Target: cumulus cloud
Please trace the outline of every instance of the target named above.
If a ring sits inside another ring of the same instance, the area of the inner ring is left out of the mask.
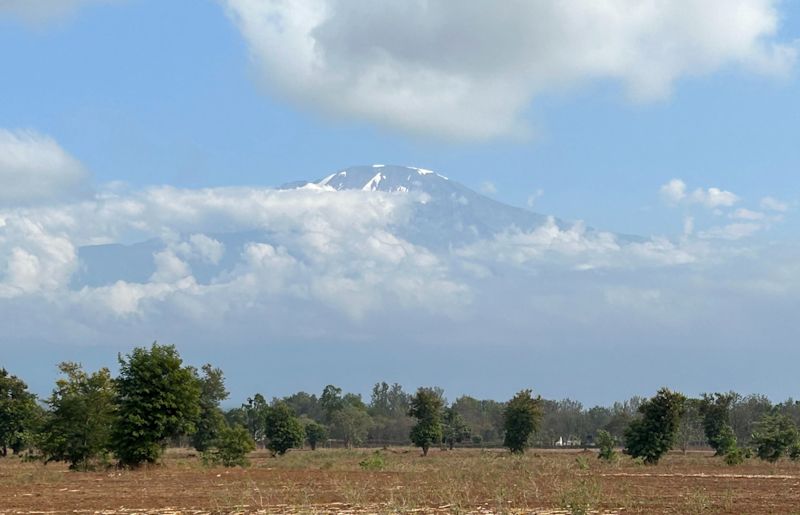
[[[662,197],[669,205],[676,205],[680,203],[691,204],[698,204],[713,210],[722,207],[730,207],[739,202],[740,198],[734,193],[714,187],[711,187],[706,189],[698,188],[691,192],[688,192],[686,183],[680,179],[673,179],[661,186],[660,191]]]
[[[794,65],[797,47],[774,40],[780,18],[775,0],[703,0],[632,2],[627,0],[552,2],[508,1],[501,10],[489,0],[471,0],[454,3],[445,0],[352,2],[344,0],[225,0],[228,12],[243,35],[266,83],[298,101],[330,113],[363,119],[408,131],[458,139],[478,140],[528,131],[522,114],[538,95],[600,79],[618,80],[634,100],[647,101],[667,97],[677,79],[704,74],[732,66],[758,73],[782,74]]]
[[[115,2],[121,0],[0,0],[0,15],[4,14],[8,14],[16,16],[30,23],[39,23],[48,22],[71,14],[84,5]]]
[[[53,138],[30,131],[15,131],[0,129],[0,206],[27,204],[73,198],[86,195],[89,190],[87,172],[80,162],[69,154]]]

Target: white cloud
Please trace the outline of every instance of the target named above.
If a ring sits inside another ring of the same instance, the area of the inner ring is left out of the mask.
[[[643,3],[628,0],[549,2],[508,1],[501,10],[489,0],[470,0],[454,3],[446,0],[353,2],[345,0],[225,0],[229,13],[243,35],[266,83],[299,102],[336,114],[368,120],[398,129],[444,137],[475,140],[528,132],[523,114],[535,96],[602,78],[620,81],[632,99],[645,101],[667,97],[676,80],[733,66],[759,73],[784,73],[795,64],[797,48],[775,41],[779,20],[776,0],[655,0]]]
[[[685,182],[679,179],[673,179],[661,186],[660,191],[663,198],[670,204],[676,204],[686,198],[686,186]]]
[[[661,186],[660,191],[661,195],[665,202],[671,205],[676,205],[680,203],[702,205],[708,209],[715,210],[721,207],[730,207],[739,202],[740,198],[734,193],[714,187],[706,189],[698,188],[687,194],[687,185],[682,179],[673,179]]]
[[[700,238],[713,239],[737,240],[754,235],[757,232],[764,228],[763,224],[748,222],[743,223],[734,223],[723,226],[713,227],[698,234]]]
[[[788,203],[779,200],[768,196],[761,199],[760,206],[764,209],[772,211],[776,211],[782,213],[788,211],[789,207]]]
[[[744,208],[740,208],[735,211],[729,215],[732,218],[744,220],[757,221],[763,220],[767,217],[764,213]]]
[[[115,2],[121,0],[0,0],[0,15],[4,14],[10,14],[19,17],[27,22],[36,24],[51,21],[71,14],[82,6],[91,4]]]
[[[60,147],[56,141],[51,138],[32,131],[12,131],[0,128],[0,206],[27,204],[73,198],[86,195],[89,190],[87,181],[88,175],[81,163]]]
[[[493,195],[497,193],[497,189],[494,183],[490,181],[485,181],[481,184],[480,189],[480,191],[485,194],[489,195]]]

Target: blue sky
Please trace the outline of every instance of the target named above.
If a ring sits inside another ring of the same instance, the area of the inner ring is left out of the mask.
[[[55,210],[66,201],[59,187],[69,181],[72,202],[111,193],[139,198],[153,186],[169,185],[184,191],[232,186],[263,188],[299,179],[314,179],[355,164],[388,163],[427,167],[503,202],[614,232],[677,240],[691,236],[704,245],[704,266],[680,293],[692,292],[691,281],[739,277],[743,267],[797,281],[792,262],[798,235],[800,82],[796,57],[800,35],[800,3],[744,0],[710,10],[689,1],[685,18],[663,2],[641,27],[624,25],[634,34],[600,56],[589,55],[602,31],[583,42],[562,41],[543,29],[541,39],[524,39],[530,7],[511,1],[508,12],[518,9],[519,26],[500,14],[480,20],[481,2],[466,2],[463,8],[433,2],[428,13],[418,4],[385,9],[398,21],[397,34],[379,30],[389,16],[336,1],[298,2],[294,8],[253,0],[139,0],[77,1],[58,13],[44,1],[0,0],[0,130],[6,130],[7,152],[15,145],[50,145],[57,165],[0,165],[0,180],[16,185],[15,173],[44,169],[32,202],[25,191],[0,197],[6,217],[21,215],[21,209]],[[155,318],[115,319],[101,328],[84,322],[68,340],[86,339],[90,351],[77,352],[86,363],[98,363],[100,341],[124,327],[143,340],[168,339],[181,343],[194,333],[167,316],[171,309],[161,305]],[[330,67],[316,75],[302,76],[303,48],[290,32],[271,34],[269,16],[299,17],[299,27],[323,11],[328,15],[313,33]],[[65,235],[72,246],[164,236],[164,227],[149,231],[103,230]],[[778,396],[790,393],[773,383],[726,377],[703,382],[700,366],[685,386],[696,390],[762,386]],[[772,303],[749,297],[737,308],[711,310],[709,325],[719,324],[738,309],[748,309],[749,329],[761,328]],[[41,305],[66,318],[75,308],[53,299],[54,291],[26,288],[22,297],[8,294],[9,303]],[[671,271],[656,280],[640,274],[604,280],[605,288],[643,288],[664,295]],[[641,376],[606,393],[588,392],[582,384],[566,392],[581,399],[605,401],[652,386]],[[30,331],[8,343],[24,371],[34,369],[20,343],[52,346],[56,335]],[[713,356],[721,341],[690,331],[688,322],[675,315],[664,332],[687,337]],[[381,337],[360,319],[326,337],[350,347],[366,334]],[[389,56],[401,86],[362,86],[382,64],[374,55]],[[424,329],[427,320],[414,318],[424,352],[448,354],[431,342],[442,335]],[[11,283],[16,244],[10,231],[3,247],[6,282]],[[281,352],[302,361],[293,332],[286,328],[274,332],[288,347]],[[737,223],[754,225],[741,234],[717,244],[714,235]],[[569,280],[557,294],[580,302],[582,282]],[[556,23],[583,23],[586,12],[551,13]],[[737,200],[718,205],[709,200],[709,187],[730,193]],[[675,178],[686,184],[682,195],[670,197],[662,188]],[[492,387],[488,378],[478,393],[499,396],[518,386]],[[648,332],[632,328],[628,334],[609,333],[630,345]],[[443,381],[467,390],[469,374],[454,373]],[[481,312],[496,324],[494,337],[501,337],[503,314]],[[367,369],[382,358],[373,352],[357,362]],[[506,295],[497,282],[471,288]],[[777,334],[797,334],[797,326],[786,319]],[[424,382],[434,371],[422,372],[399,379]],[[520,318],[512,342],[531,330]],[[541,385],[559,397],[556,375]],[[695,34],[690,17],[707,22],[707,28]],[[715,303],[721,293],[705,291],[697,295]],[[236,393],[255,385],[251,371]],[[464,97],[439,95],[464,86]],[[155,323],[172,320],[176,327],[152,329]],[[534,353],[520,342],[510,353]],[[253,346],[258,337],[251,332],[240,338]],[[61,228],[48,233],[55,238],[74,230]],[[78,347],[69,345],[57,351],[66,357]],[[554,326],[550,344],[566,331]],[[393,104],[406,93],[408,109]],[[742,7],[742,19],[723,13]],[[203,357],[202,344],[185,351]],[[41,374],[38,385],[49,383],[53,374]],[[35,218],[45,227],[54,214]],[[771,255],[786,256],[786,263],[771,262]],[[470,37],[472,26],[487,39]],[[748,255],[756,264],[735,264]],[[309,381],[292,386],[312,388],[316,383]],[[474,369],[476,363],[466,360],[461,368]],[[204,232],[224,231],[212,223]],[[781,297],[781,307],[798,301]],[[348,93],[366,87],[361,97]]]

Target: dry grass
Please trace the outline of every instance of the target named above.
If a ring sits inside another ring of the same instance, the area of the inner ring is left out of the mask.
[[[640,513],[644,514],[761,513],[800,513],[800,464],[784,462],[773,465],[753,460],[733,468],[705,453],[670,454],[656,467],[641,466],[626,458],[611,466],[598,461],[595,454],[576,451],[531,451],[520,457],[496,450],[433,451],[423,459],[415,449],[399,448],[382,451],[382,463],[365,468],[360,465],[374,450],[340,450],[294,451],[279,459],[262,452],[253,453],[251,469],[204,468],[192,451],[170,450],[162,466],[138,470],[85,473],[69,472],[61,464],[24,463],[15,458],[0,459],[0,513],[18,513],[79,511],[113,513],[220,513],[243,512],[284,513],[436,513]]]

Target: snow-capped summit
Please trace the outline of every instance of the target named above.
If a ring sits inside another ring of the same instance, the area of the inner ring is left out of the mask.
[[[511,227],[530,231],[546,222],[547,216],[498,202],[431,170],[408,166],[375,164],[371,165],[351,167],[328,175],[315,181],[302,181],[283,185],[283,189],[303,187],[327,188],[333,190],[353,190],[376,191],[391,193],[425,193],[424,201],[416,203],[409,223],[397,229],[398,233],[415,243],[434,248],[438,248],[467,243],[483,238],[487,238]]]

